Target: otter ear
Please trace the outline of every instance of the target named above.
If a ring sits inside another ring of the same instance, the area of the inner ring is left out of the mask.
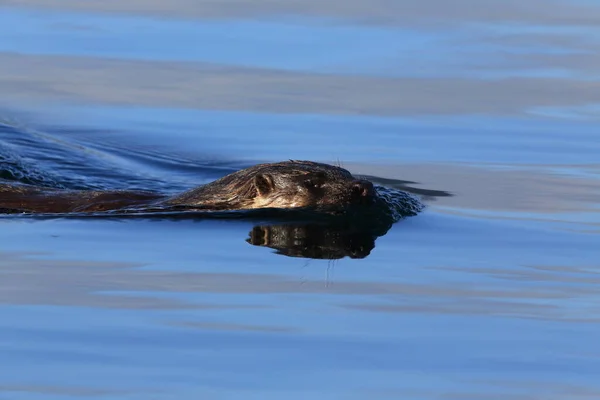
[[[274,190],[274,182],[272,176],[265,174],[257,174],[254,179],[254,184],[257,189],[259,195],[264,196],[268,194]]]

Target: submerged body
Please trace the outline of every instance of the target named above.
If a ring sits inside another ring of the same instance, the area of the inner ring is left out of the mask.
[[[173,207],[179,206],[195,210],[239,210],[265,208],[336,208],[372,202],[376,195],[371,182],[353,177],[350,172],[340,167],[308,161],[286,161],[277,163],[260,164],[233,173],[208,184],[174,196],[167,196],[159,193],[136,191],[77,191],[54,189],[25,185],[0,185],[0,208],[1,212],[22,213],[82,213],[141,209],[145,207]]]

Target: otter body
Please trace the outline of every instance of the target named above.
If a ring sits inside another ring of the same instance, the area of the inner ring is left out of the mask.
[[[23,213],[76,213],[136,210],[159,207],[183,207],[187,209],[213,211],[267,208],[299,208],[312,207],[317,208],[342,207],[373,202],[375,191],[371,182],[354,178],[350,172],[340,167],[308,161],[291,161],[275,163],[260,164],[233,173],[208,184],[174,196],[167,196],[158,193],[137,191],[79,191],[52,189],[26,185],[0,185],[0,212]]]

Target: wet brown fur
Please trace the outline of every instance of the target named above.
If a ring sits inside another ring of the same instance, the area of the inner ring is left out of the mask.
[[[59,213],[82,212],[97,212],[113,210],[145,204],[164,197],[158,194],[149,192],[119,191],[77,191],[50,189],[24,185],[0,185],[0,209],[12,212]]]
[[[344,205],[360,200],[371,198],[374,194],[373,188],[370,182],[358,180],[346,170],[340,167],[307,161],[295,161],[291,160],[277,163],[260,164],[233,173],[208,184],[172,197],[168,197],[157,193],[136,191],[73,191],[43,188],[25,185],[0,185],[0,209],[15,212],[58,213],[83,212],[98,212],[150,205],[167,206],[176,206],[180,205],[205,210],[225,210],[267,208],[287,208],[317,206]]]

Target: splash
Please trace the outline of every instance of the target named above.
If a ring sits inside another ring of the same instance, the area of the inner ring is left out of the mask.
[[[376,188],[377,195],[376,208],[380,209],[388,213],[390,218],[395,222],[407,217],[416,215],[424,209],[424,204],[415,196],[409,193],[399,190],[377,185]]]

